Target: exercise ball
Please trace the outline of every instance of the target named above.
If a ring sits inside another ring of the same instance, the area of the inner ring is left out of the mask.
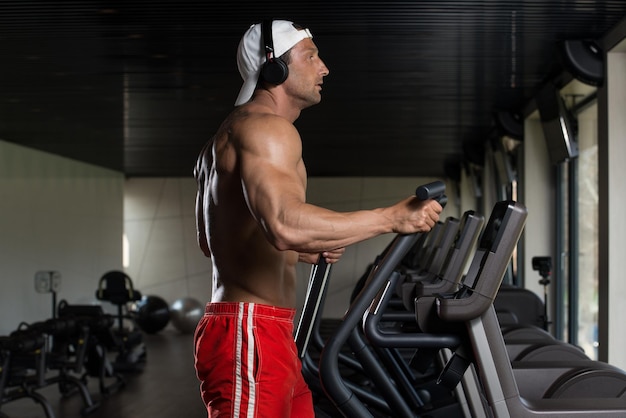
[[[170,308],[170,312],[172,323],[176,329],[185,334],[194,332],[197,325],[204,312],[204,305],[197,300],[189,297],[183,297],[173,302]]]
[[[149,334],[157,333],[167,326],[170,320],[170,314],[169,307],[166,301],[158,296],[150,295],[145,295],[135,304],[135,319],[137,324],[141,330]]]

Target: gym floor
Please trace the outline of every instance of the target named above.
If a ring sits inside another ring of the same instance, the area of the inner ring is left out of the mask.
[[[89,378],[89,388],[94,400],[100,400],[100,407],[87,416],[91,418],[141,418],[145,417],[158,418],[206,418],[207,414],[199,394],[199,384],[195,376],[193,365],[193,350],[192,335],[180,333],[169,327],[157,334],[143,336],[146,344],[147,360],[145,368],[141,373],[125,374],[126,387],[104,399],[100,395],[97,379]],[[56,384],[37,391],[48,399],[54,411],[56,418],[81,418],[82,401],[78,393],[66,398],[61,397]],[[24,398],[1,406],[0,417],[4,414],[11,418],[46,418],[42,407],[29,398]]]

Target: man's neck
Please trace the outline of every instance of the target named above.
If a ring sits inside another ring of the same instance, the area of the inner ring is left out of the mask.
[[[300,116],[301,108],[291,99],[285,95],[280,93],[280,90],[275,90],[271,91],[264,89],[257,89],[252,98],[254,102],[272,109],[275,114],[284,118],[293,123]]]

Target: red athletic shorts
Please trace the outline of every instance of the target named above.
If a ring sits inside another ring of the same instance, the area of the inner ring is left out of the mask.
[[[311,393],[302,376],[301,366],[293,336],[293,322],[295,310],[251,303],[208,303],[195,333],[195,366],[200,385],[202,398],[207,408],[209,418],[238,418],[242,417],[273,418],[285,417],[314,418]]]

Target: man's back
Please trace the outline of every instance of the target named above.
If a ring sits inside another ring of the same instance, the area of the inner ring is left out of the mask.
[[[287,146],[273,143],[283,136],[267,135],[263,131],[281,130],[280,126],[289,122],[271,113],[267,107],[250,104],[235,109],[224,122],[202,153],[198,163],[200,187],[204,208],[200,213],[209,215],[204,230],[208,243],[213,262],[213,301],[245,301],[269,304],[275,306],[294,307],[295,265],[299,258],[295,251],[280,251],[271,244],[251,212],[246,189],[243,185],[241,171],[253,169],[259,181],[270,181],[263,176],[273,176],[268,171],[273,165],[267,158],[283,159],[284,152],[277,157],[272,148]],[[305,177],[304,168],[301,162],[299,136],[288,141],[297,145],[295,154],[303,182]]]

